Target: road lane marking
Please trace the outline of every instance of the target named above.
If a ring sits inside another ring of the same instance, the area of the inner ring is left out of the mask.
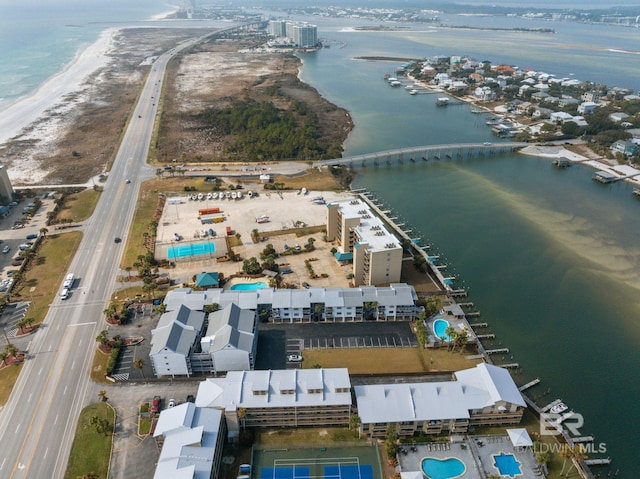
[[[0,466],[0,470],[2,470],[5,464],[6,460],[6,458],[4,458],[1,465]]]
[[[15,432],[17,433],[20,428],[21,424],[22,423],[19,423],[16,428]]]
[[[50,448],[46,448],[45,452],[43,456],[43,459],[46,458],[46,457],[48,453],[48,449]]]
[[[42,375],[41,374],[43,370],[43,368],[41,367],[38,373],[38,375]]]
[[[97,323],[95,322],[86,322],[84,323],[71,324],[67,326],[69,327],[83,326],[88,325],[94,325]]]
[[[57,414],[54,421],[54,425],[56,425],[58,421],[59,415],[60,414]]]

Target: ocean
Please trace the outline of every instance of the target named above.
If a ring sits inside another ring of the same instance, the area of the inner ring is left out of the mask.
[[[4,0],[0,6],[0,56],[0,110],[7,107],[10,103],[32,92],[48,79],[60,71],[71,62],[81,49],[94,42],[105,28],[112,26],[148,23],[159,15],[173,11],[176,8],[161,0],[138,0],[134,2],[119,0],[98,0],[90,2],[80,2],[76,0],[61,2],[45,2],[33,0],[20,1]]]

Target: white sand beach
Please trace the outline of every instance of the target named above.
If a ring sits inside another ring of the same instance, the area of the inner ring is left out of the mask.
[[[108,62],[109,58],[107,54],[111,49],[114,36],[119,29],[111,28],[102,32],[98,40],[77,54],[73,61],[68,64],[62,71],[49,79],[37,90],[30,95],[13,102],[0,111],[0,145],[17,135],[27,127],[44,116],[46,112],[64,101],[65,96],[80,90],[85,80]],[[47,135],[47,131],[42,133]]]

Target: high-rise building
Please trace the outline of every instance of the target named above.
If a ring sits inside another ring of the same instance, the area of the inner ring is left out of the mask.
[[[270,20],[268,24],[268,33],[273,36],[277,38],[286,37],[286,26],[287,22],[283,20]]]
[[[298,47],[307,48],[315,47],[318,43],[317,36],[317,26],[313,25],[305,24],[297,24],[293,26],[292,31],[293,36],[292,37],[293,43],[297,45]]]
[[[358,199],[353,198],[328,204],[327,223],[327,236],[330,241],[336,240],[338,244],[336,259],[343,261],[353,260],[353,282],[355,286],[366,285],[379,285],[400,282],[403,249],[397,238],[387,230],[384,224],[369,208],[365,203]]]

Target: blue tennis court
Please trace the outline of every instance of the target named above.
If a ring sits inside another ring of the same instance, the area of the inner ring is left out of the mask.
[[[325,464],[319,464],[314,460],[313,469],[308,465],[291,464],[289,460],[287,465],[281,465],[271,468],[262,468],[260,474],[260,479],[374,479],[372,465],[360,465],[358,458],[353,458],[355,463],[343,463],[345,458],[328,459],[324,458],[321,461]],[[299,460],[304,464],[305,460]],[[331,461],[336,461],[332,464],[331,465]]]

